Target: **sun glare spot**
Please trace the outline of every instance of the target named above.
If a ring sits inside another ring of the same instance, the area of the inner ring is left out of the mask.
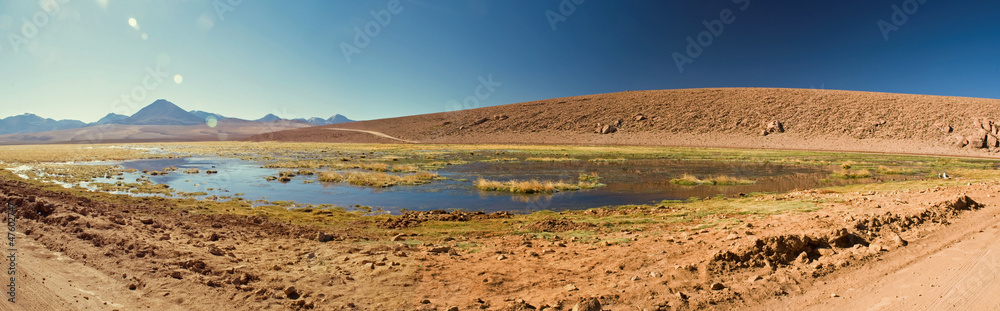
[[[137,30],[139,29],[137,21],[135,18],[129,18],[128,23],[131,27]]]
[[[183,83],[183,77],[181,75],[177,74],[174,75],[173,79],[176,84],[180,84]]]

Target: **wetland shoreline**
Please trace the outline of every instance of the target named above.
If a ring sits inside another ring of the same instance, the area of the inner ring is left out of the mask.
[[[825,282],[849,287],[851,280],[837,277],[880,267],[879,261],[935,241],[934,233],[973,230],[976,226],[948,226],[998,213],[1000,178],[991,161],[891,156],[843,155],[745,151],[723,153],[675,151],[687,158],[776,162],[794,156],[799,164],[873,169],[914,168],[923,175],[946,169],[952,179],[921,178],[706,198],[561,211],[533,211],[522,214],[463,211],[405,211],[398,215],[370,215],[371,210],[313,206],[291,209],[286,205],[251,206],[191,198],[128,197],[22,179],[9,170],[0,171],[0,201],[15,203],[24,245],[34,245],[17,267],[33,274],[19,281],[19,289],[32,288],[18,298],[29,308],[75,308],[106,303],[126,309],[306,309],[329,310],[362,309],[469,309],[512,310],[528,308],[570,310],[578,303],[597,302],[613,310],[638,307],[654,310],[688,310],[708,308],[762,309],[776,297],[802,297]],[[167,147],[198,154],[253,158],[265,156],[279,162],[288,160],[267,150],[331,152],[339,147],[342,156],[419,166],[436,162],[473,160],[431,150],[415,154],[398,145],[378,146],[395,153],[338,145],[275,145],[250,151],[236,145],[177,145]],[[661,148],[623,155],[618,151],[536,147],[514,155],[507,149],[470,146],[450,151],[455,154],[507,152],[477,159],[567,157],[616,159],[646,152],[662,154]],[[94,293],[84,299],[60,281],[78,270],[92,274],[73,278],[74,285]],[[57,262],[71,262],[87,269],[41,270],[42,265],[65,266]],[[105,149],[69,153],[77,158]],[[142,155],[116,155],[120,158],[138,158]],[[185,175],[180,167],[169,174]],[[422,163],[405,163],[419,157]]]

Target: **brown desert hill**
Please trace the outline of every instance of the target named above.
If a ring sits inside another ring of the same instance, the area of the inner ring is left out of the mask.
[[[251,136],[254,141],[399,142],[357,130],[377,132],[396,138],[424,143],[485,143],[641,145],[797,149],[987,156],[999,146],[996,138],[1000,129],[990,124],[1000,116],[1000,100],[990,99],[811,89],[747,88],[713,88],[639,91],[569,97],[474,109],[340,124],[283,131]]]

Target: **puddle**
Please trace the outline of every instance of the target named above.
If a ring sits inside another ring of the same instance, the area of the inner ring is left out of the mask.
[[[221,197],[238,195],[246,200],[291,201],[301,204],[330,204],[346,207],[358,205],[380,208],[396,213],[403,208],[411,210],[454,209],[496,211],[574,210],[613,205],[658,203],[663,200],[679,200],[756,192],[778,192],[796,189],[868,182],[872,179],[843,180],[839,179],[827,180],[833,167],[786,164],[653,159],[606,163],[582,161],[560,162],[474,163],[447,167],[437,172],[450,180],[437,180],[424,185],[383,188],[360,187],[343,183],[319,183],[316,176],[296,176],[289,182],[265,181],[264,177],[275,175],[281,170],[261,167],[261,163],[218,157],[190,157],[182,158],[127,161],[119,164],[126,168],[155,171],[171,166],[179,169],[166,175],[147,176],[153,183],[169,185],[173,189],[186,192],[201,192]],[[596,172],[607,186],[595,189],[534,196],[480,191],[472,185],[480,177],[492,180],[529,179],[575,181],[581,173]],[[669,182],[683,174],[692,174],[702,178],[722,175],[757,180],[754,185],[710,186],[683,186]],[[126,173],[124,178],[127,183],[145,175],[140,173]],[[193,168],[200,170],[199,174],[187,174],[182,171]],[[96,179],[93,181],[115,183],[115,179]],[[205,170],[216,170],[219,174],[206,174]],[[308,179],[314,183],[302,183]]]

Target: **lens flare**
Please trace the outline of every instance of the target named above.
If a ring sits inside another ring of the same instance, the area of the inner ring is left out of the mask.
[[[218,120],[213,116],[208,116],[206,119],[206,125],[212,128],[216,127],[218,124]]]
[[[176,84],[180,84],[183,83],[183,77],[181,75],[177,74],[174,75],[173,79]]]

